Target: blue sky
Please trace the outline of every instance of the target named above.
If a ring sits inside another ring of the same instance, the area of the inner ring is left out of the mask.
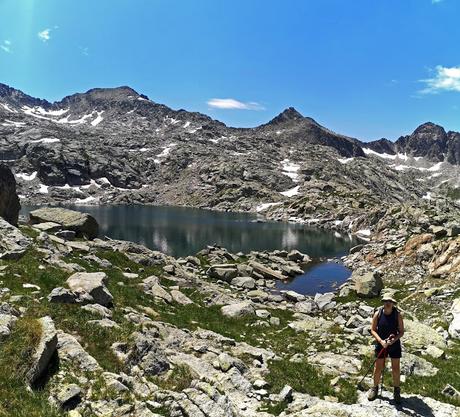
[[[0,0],[0,81],[34,96],[54,100],[95,87],[127,85],[172,108],[203,112],[232,126],[254,126],[265,122],[290,105],[334,131],[367,140],[385,137],[394,140],[400,135],[409,133],[426,120],[439,123],[449,130],[460,130],[460,0],[278,0]]]

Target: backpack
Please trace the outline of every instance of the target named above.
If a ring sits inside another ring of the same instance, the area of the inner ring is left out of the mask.
[[[381,316],[383,313],[383,307],[381,306],[374,309],[372,318],[376,311],[378,311],[377,321],[379,321]],[[396,312],[397,324],[397,331],[399,334],[399,328],[398,330],[399,322],[399,315],[400,313],[396,306],[393,307]]]

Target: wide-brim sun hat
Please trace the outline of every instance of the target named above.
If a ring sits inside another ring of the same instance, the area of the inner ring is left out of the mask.
[[[397,302],[396,300],[392,295],[388,294],[383,294],[381,300],[383,301],[381,302],[390,301],[396,304]]]

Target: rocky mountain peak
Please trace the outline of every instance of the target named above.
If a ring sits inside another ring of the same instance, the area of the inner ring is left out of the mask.
[[[39,106],[46,108],[50,107],[51,105],[48,101],[30,96],[26,94],[21,91],[11,87],[5,84],[0,83],[0,103],[15,107],[30,106],[30,107]]]
[[[293,107],[289,107],[282,112],[268,123],[268,125],[274,125],[281,124],[297,120],[300,120],[304,118],[301,113],[300,113]]]
[[[395,144],[398,152],[405,153],[409,155],[425,157],[433,161],[439,162],[444,160],[444,156],[449,150],[448,137],[444,128],[431,122],[428,122],[421,125],[410,135],[400,137]]]
[[[446,132],[443,127],[438,125],[431,122],[426,122],[415,129],[412,135],[413,136],[434,141],[445,140],[447,136]]]
[[[91,89],[84,93],[78,93],[65,97],[61,102],[55,104],[64,105],[70,105],[81,102],[101,102],[112,103],[128,101],[139,99],[148,100],[147,96],[139,94],[133,89],[127,86],[119,86],[121,87],[107,88],[97,88]]]
[[[389,140],[385,138],[382,138],[377,140],[365,143],[363,147],[371,150],[378,153],[391,155],[395,154],[394,143]]]

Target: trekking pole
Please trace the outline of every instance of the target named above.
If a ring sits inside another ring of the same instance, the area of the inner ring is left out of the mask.
[[[381,396],[383,396],[383,392],[384,376],[386,365],[386,352],[385,353],[383,356],[383,361],[384,359],[382,372],[381,385]],[[384,350],[386,351],[386,348]]]
[[[382,354],[385,354],[386,350],[386,348],[382,348],[377,356],[370,366],[366,373],[359,382],[358,381],[357,388],[361,391],[365,391],[365,389],[363,385],[362,384],[364,380],[368,375],[371,370],[373,369],[375,364],[378,359],[380,359]]]

